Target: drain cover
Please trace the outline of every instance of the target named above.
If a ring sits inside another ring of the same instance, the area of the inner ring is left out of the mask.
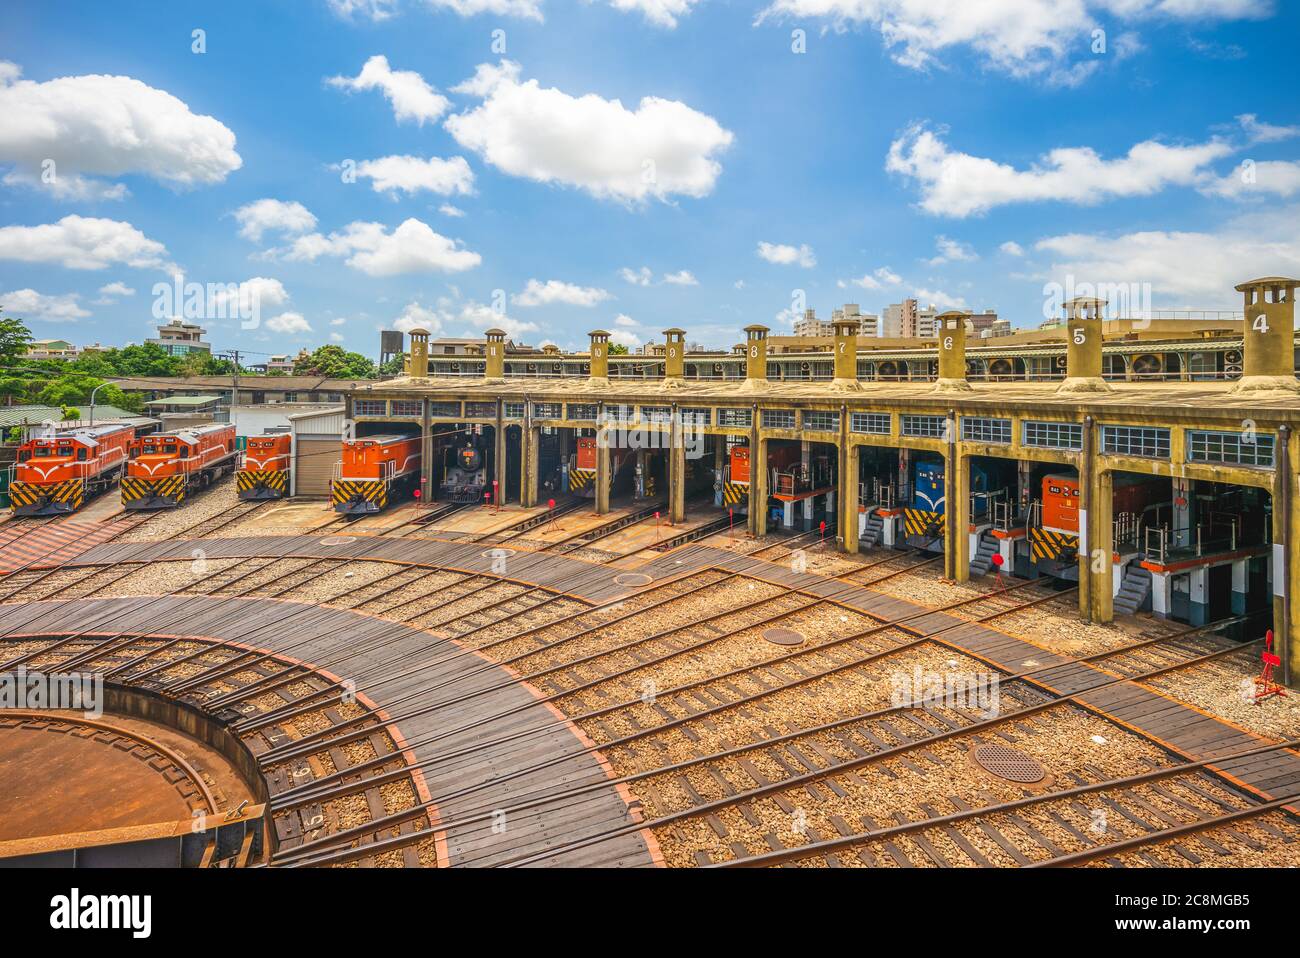
[[[350,536],[333,536],[322,539],[320,545],[331,546],[341,545],[356,542],[356,537]]]
[[[624,573],[615,577],[613,581],[618,585],[623,586],[645,586],[650,584],[654,581],[651,576],[643,573]]]
[[[805,641],[805,637],[797,631],[783,628],[772,628],[764,631],[761,636],[771,643],[784,646],[796,646],[801,644]]]
[[[1022,784],[1033,784],[1042,781],[1046,776],[1046,771],[1040,763],[1022,751],[997,744],[990,744],[977,747],[973,753],[974,760],[984,769],[990,773],[1006,780]]]

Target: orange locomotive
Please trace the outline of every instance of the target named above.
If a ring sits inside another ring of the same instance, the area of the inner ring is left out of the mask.
[[[12,482],[9,487],[11,507],[16,516],[34,516],[70,513],[81,507],[87,497],[95,495],[117,482],[121,475],[128,447],[135,435],[134,427],[120,424],[106,424],[56,432],[52,436],[30,440],[19,447]]]
[[[248,438],[243,464],[236,477],[238,499],[253,500],[282,498],[288,495],[290,472],[292,438],[288,432]]]
[[[335,511],[349,515],[362,515],[381,511],[399,494],[414,489],[419,480],[421,465],[421,440],[420,436],[377,435],[343,441],[339,478],[332,481],[331,496]]]
[[[1063,474],[1051,474],[1043,477],[1041,507],[1038,523],[1029,528],[1031,557],[1042,573],[1074,581],[1078,574],[1079,521],[1081,494],[1078,476]],[[1112,485],[1112,515],[1117,517],[1126,513],[1141,517],[1158,496],[1158,486],[1135,476],[1115,476]]]
[[[211,424],[135,439],[130,446],[126,472],[121,481],[123,506],[129,510],[144,510],[179,506],[190,493],[202,489],[221,476],[236,469],[238,454],[235,443],[235,426],[231,424]]]

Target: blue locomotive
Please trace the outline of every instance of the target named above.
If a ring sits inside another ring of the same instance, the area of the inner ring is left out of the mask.
[[[911,496],[904,512],[905,541],[909,546],[941,551],[945,529],[946,498],[945,491],[945,463],[941,460],[920,460],[913,463]],[[977,460],[970,464],[970,493],[974,497],[972,521],[982,520],[988,508],[988,498],[975,494],[992,492],[1005,488],[1014,481],[1015,462],[999,463],[991,467]]]

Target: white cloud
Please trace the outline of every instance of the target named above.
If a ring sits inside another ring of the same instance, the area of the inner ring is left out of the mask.
[[[1028,170],[1020,170],[993,160],[951,150],[938,134],[917,124],[891,144],[885,169],[917,181],[922,191],[921,207],[932,214],[965,217],[1008,204],[1051,200],[1090,206],[1109,198],[1151,195],[1170,185],[1194,185],[1206,176],[1210,163],[1234,152],[1229,144],[1217,139],[1198,145],[1172,146],[1149,140],[1136,144],[1121,158],[1105,161],[1091,147],[1057,148]]]
[[[260,243],[265,233],[272,232],[290,235],[298,235],[314,229],[317,223],[316,217],[300,203],[295,201],[288,202],[275,199],[265,198],[245,205],[236,210],[234,215],[240,226],[239,234],[252,242]]]
[[[483,99],[480,105],[445,120],[446,128],[463,147],[474,150],[486,161],[509,175],[580,188],[597,197],[632,204],[679,195],[702,197],[711,193],[722,168],[715,156],[728,148],[734,137],[713,118],[676,101],[647,96],[632,110],[592,93],[576,97],[555,88],[543,89],[535,79],[520,83],[520,65],[505,60],[498,66],[480,64],[474,77],[454,89]]]
[[[737,279],[733,285],[734,289],[740,290],[744,289],[746,284],[743,279]]]
[[[1059,82],[1075,82],[1092,71],[1092,61],[1086,59],[1069,66],[1068,59],[1072,52],[1090,51],[1092,30],[1101,25],[1093,14],[1104,14],[1131,21],[1154,17],[1165,19],[1231,19],[1268,16],[1272,11],[1272,0],[977,0],[775,0],[759,15],[758,22],[771,18],[802,20],[821,18],[837,28],[864,23],[878,29],[897,63],[918,69],[933,65],[940,54],[958,47],[969,47],[985,62],[1016,77],[1046,76]],[[1124,50],[1124,44],[1112,44],[1108,55]]]
[[[402,312],[393,322],[393,328],[408,333],[414,329],[424,329],[433,334],[439,334],[442,330],[442,321],[439,314],[422,306],[417,302],[413,302],[406,305]]]
[[[966,300],[958,296],[952,296],[942,291],[921,288],[914,291],[914,297],[919,301],[945,310],[958,309],[966,306]]]
[[[347,321],[347,319],[343,317],[339,317],[330,320],[330,325],[333,327],[339,327],[345,325]]]
[[[647,21],[655,25],[671,29],[677,26],[678,18],[688,15],[697,0],[608,0],[615,9],[625,12],[640,12]]]
[[[533,307],[558,303],[584,307],[592,307],[605,300],[611,298],[611,293],[601,288],[583,287],[553,279],[542,283],[535,279],[529,279],[523,291],[513,296],[512,301],[517,305],[524,307]]]
[[[360,162],[356,168],[357,175],[370,179],[375,192],[404,192],[410,194],[425,190],[444,195],[472,193],[474,175],[465,159],[458,156],[447,159],[432,157],[425,159],[412,156],[396,155]]]
[[[816,265],[816,259],[812,249],[807,244],[803,244],[798,247],[784,244],[774,244],[760,240],[757,249],[757,255],[768,262],[779,265],[798,265],[804,268],[810,268]]]
[[[396,12],[397,0],[328,0],[329,7],[341,17],[348,18],[355,16],[377,22],[388,19]]]
[[[439,212],[447,216],[455,218],[460,218],[466,215],[464,211],[453,205],[444,203],[439,208]]]
[[[46,295],[29,288],[14,291],[0,293],[0,306],[8,316],[56,323],[63,322],[74,322],[80,318],[91,316],[90,312],[78,306],[78,294]]]
[[[436,121],[451,106],[450,101],[426,82],[420,74],[413,71],[393,71],[384,55],[374,55],[367,60],[358,76],[353,78],[338,76],[326,80],[332,86],[352,91],[381,90],[390,103],[397,121],[413,120],[420,125],[427,121]]]
[[[881,290],[888,286],[902,285],[903,279],[887,267],[880,267],[873,272],[854,279],[839,281],[838,285],[842,288],[853,285],[869,290]]]
[[[969,245],[941,235],[936,238],[937,255],[927,261],[929,265],[936,266],[951,262],[969,262],[977,260],[978,256]]]
[[[646,287],[651,286],[653,275],[649,267],[644,266],[636,270],[625,267],[619,270],[620,275],[624,280],[630,284]]]
[[[127,76],[90,75],[63,77],[43,82],[18,79],[22,69],[12,63],[0,61],[0,158],[0,163],[13,167],[3,181],[45,189],[60,199],[123,199],[126,187],[93,179],[139,173],[172,187],[183,188],[219,183],[242,165],[233,132],[213,117],[194,114],[182,100]]]
[[[616,329],[611,331],[610,342],[627,347],[631,351],[643,344],[643,338],[634,333],[624,329]]]
[[[1300,126],[1278,126],[1259,121],[1255,114],[1241,114],[1236,118],[1243,131],[1247,134],[1248,142],[1252,145],[1262,143],[1278,142],[1300,136]]]
[[[345,337],[340,334],[336,332],[332,332],[328,335],[330,340],[335,343],[341,343],[344,341]]]
[[[619,314],[614,321],[614,325],[619,327],[628,328],[639,327],[640,324],[626,314]]]
[[[1256,276],[1300,274],[1300,205],[1293,205],[1239,216],[1216,230],[1200,232],[1144,231],[1113,235],[1065,234],[1039,240],[1035,248],[1055,256],[1048,277],[1064,284],[1065,277],[1073,276],[1075,284],[1109,285],[1151,284],[1152,293],[1186,306],[1240,308],[1240,299],[1233,286]]]
[[[280,280],[263,277],[255,277],[241,282],[236,289],[219,289],[213,295],[213,304],[228,315],[248,316],[259,315],[261,310],[280,308],[291,298]]]
[[[459,241],[442,236],[420,220],[409,218],[389,233],[381,223],[356,221],[326,237],[316,232],[296,239],[284,254],[285,259],[293,261],[314,261],[324,255],[345,257],[346,265],[372,276],[388,276],[416,272],[459,272],[478,266],[482,259],[478,253],[465,249]]]
[[[1000,245],[999,249],[1004,254],[1015,257],[1024,257],[1024,248],[1015,241],[1006,241]]]
[[[673,273],[664,275],[663,282],[670,285],[693,286],[699,285],[698,281],[690,271],[684,269]]]
[[[136,290],[119,281],[115,281],[100,287],[98,291],[102,297],[125,297],[135,295]]]
[[[141,268],[174,268],[165,259],[167,252],[163,244],[150,239],[129,223],[115,220],[67,215],[52,225],[0,227],[0,258],[33,263],[56,263],[70,269],[95,270],[118,264]]]
[[[1206,185],[1202,191],[1210,194],[1231,199],[1241,199],[1253,196],[1275,195],[1288,198],[1300,193],[1300,161],[1245,161],[1236,170]]]
[[[541,0],[423,0],[431,8],[451,10],[464,18],[485,13],[501,16],[512,16],[541,22],[543,18]]]
[[[265,323],[266,328],[273,332],[284,334],[297,334],[313,332],[311,326],[300,313],[292,312],[286,312],[270,318]]]

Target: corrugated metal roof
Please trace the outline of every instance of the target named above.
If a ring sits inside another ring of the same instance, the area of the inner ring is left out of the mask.
[[[0,406],[0,428],[40,424],[47,421],[62,422],[63,407],[42,405],[16,405],[14,406]],[[97,423],[101,421],[134,418],[136,414],[111,405],[95,404],[95,419]],[[89,414],[90,404],[68,404],[84,415]]]
[[[171,405],[193,407],[220,402],[222,397],[215,395],[202,395],[198,396],[176,396],[147,401],[143,405],[148,406]]]

